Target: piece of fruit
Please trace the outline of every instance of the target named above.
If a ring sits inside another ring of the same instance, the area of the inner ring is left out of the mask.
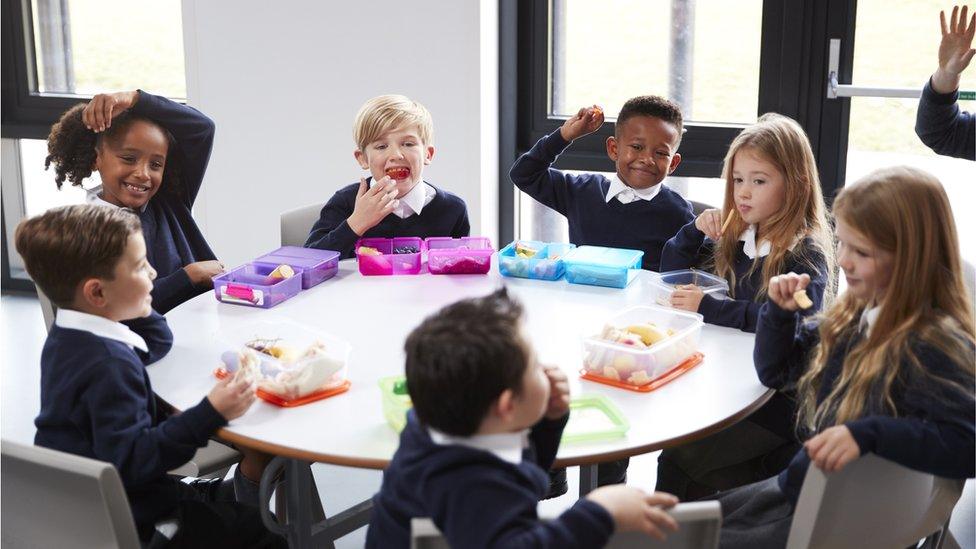
[[[521,242],[517,242],[515,247],[515,251],[517,256],[524,258],[531,258],[535,256],[539,251]]]
[[[366,246],[360,246],[357,251],[358,255],[371,256],[375,256],[384,255],[380,251],[375,248]]]
[[[281,264],[272,271],[269,275],[270,278],[282,279],[286,279],[294,276],[295,272],[289,265],[285,264]]]
[[[393,167],[385,170],[386,175],[390,177],[395,180],[399,180],[406,179],[410,174],[410,169],[405,167]]]
[[[626,331],[638,335],[645,345],[649,346],[659,342],[667,338],[668,334],[664,333],[655,326],[651,324],[639,324],[626,327]]]

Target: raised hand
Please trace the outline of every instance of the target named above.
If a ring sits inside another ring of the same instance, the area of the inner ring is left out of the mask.
[[[801,307],[797,302],[794,294],[806,288],[809,284],[811,280],[809,274],[797,274],[793,272],[775,276],[770,279],[768,287],[768,298],[782,309],[788,311],[798,311]]]
[[[391,177],[385,176],[375,182],[371,189],[366,183],[366,179],[362,178],[355,202],[354,211],[347,221],[348,225],[357,235],[362,236],[366,231],[375,226],[398,206],[396,183]]]
[[[945,11],[940,11],[940,17],[942,38],[939,48],[939,68],[933,75],[932,82],[934,90],[940,93],[951,93],[958,88],[961,74],[968,66],[976,53],[972,46],[976,29],[976,13],[968,17],[968,6],[963,6],[960,13],[959,6],[955,6],[952,11],[951,18],[947,25]]]
[[[120,92],[95,95],[85,108],[82,114],[83,123],[90,129],[96,133],[101,132],[111,127],[112,120],[121,113],[135,105],[138,100],[138,91]]]
[[[546,412],[545,417],[549,419],[557,419],[566,415],[569,411],[570,400],[568,379],[564,372],[559,368],[550,366],[545,368],[545,372],[550,384],[550,396]]]
[[[602,108],[594,104],[592,107],[581,108],[576,115],[565,121],[560,130],[563,139],[569,142],[594,132],[601,127],[604,121],[604,114]]]

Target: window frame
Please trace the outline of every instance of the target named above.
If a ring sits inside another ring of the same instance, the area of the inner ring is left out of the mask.
[[[843,184],[846,166],[847,135],[850,101],[826,98],[829,38],[842,38],[840,78],[850,77],[853,63],[853,46],[856,0],[764,0],[762,9],[758,113],[777,112],[796,119],[807,132],[818,164],[824,193],[829,203]],[[501,243],[513,240],[515,233],[515,190],[508,173],[513,162],[539,139],[557,129],[566,118],[550,116],[548,112],[549,76],[550,0],[508,0],[501,4],[499,67],[500,71],[500,143],[499,234]],[[686,131],[681,144],[682,161],[674,176],[719,177],[728,146],[747,124],[719,124],[685,123]],[[606,156],[605,141],[614,131],[614,122],[608,122],[595,133],[577,140],[557,160],[555,168],[596,171],[614,171],[614,165]]]

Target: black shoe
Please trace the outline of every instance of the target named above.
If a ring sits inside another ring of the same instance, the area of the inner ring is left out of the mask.
[[[627,476],[627,469],[629,465],[629,457],[624,459],[600,463],[598,465],[597,478],[597,486],[603,486],[618,484],[626,484]]]
[[[543,499],[545,500],[554,498],[566,494],[568,491],[568,486],[566,470],[565,468],[549,470],[549,491]]]

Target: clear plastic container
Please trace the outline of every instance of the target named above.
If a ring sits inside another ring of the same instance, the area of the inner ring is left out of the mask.
[[[380,275],[412,275],[417,274],[421,271],[422,261],[423,239],[414,237],[397,237],[395,238],[366,238],[358,240],[355,246],[355,250],[358,261],[360,273],[367,276]],[[365,246],[377,250],[382,255],[366,255],[360,253],[360,248]],[[395,253],[396,249],[411,248],[417,251],[412,253]]]
[[[704,294],[720,299],[724,299],[728,297],[729,284],[725,279],[703,271],[691,269],[654,273],[648,283],[653,295],[653,300],[657,305],[670,306],[670,298],[676,286],[691,284],[698,286],[702,289]]]
[[[433,274],[485,274],[490,270],[491,258],[494,251],[488,238],[482,237],[465,237],[461,238],[441,237],[430,237],[424,240],[428,255],[427,259],[429,272]]]
[[[557,280],[565,274],[565,265],[562,259],[569,251],[576,248],[575,244],[565,243],[549,243],[523,240],[521,241],[514,241],[502,249],[498,255],[499,271],[503,276],[545,280]],[[521,257],[517,255],[515,247],[520,244],[539,251],[530,258]]]
[[[347,341],[296,322],[285,320],[272,322],[256,322],[237,328],[231,333],[219,333],[218,338],[227,348],[220,357],[221,367],[214,373],[218,377],[234,374],[240,369],[240,353],[246,346],[261,360],[250,373],[257,385],[257,396],[271,403],[285,407],[297,406],[339,394],[348,390],[351,384],[348,379],[348,359],[351,347]],[[313,346],[318,347],[317,354],[310,358],[305,354]]]
[[[620,409],[606,396],[594,394],[583,394],[572,399],[570,403],[570,416],[567,424],[563,431],[561,443],[594,442],[609,440],[624,436],[629,428],[629,422]]]
[[[286,264],[292,267],[298,267],[302,269],[302,289],[308,289],[336,275],[338,271],[338,265],[340,253],[336,251],[292,246],[285,246],[254,259],[254,263]]]
[[[592,246],[580,246],[566,255],[563,260],[566,265],[566,279],[571,283],[623,288],[631,282],[640,268],[644,251]]]
[[[261,263],[248,263],[212,278],[216,298],[222,302],[264,308],[270,308],[298,294],[302,287],[302,269],[298,267],[293,267],[295,275],[288,278],[273,278],[268,276],[278,265]]]
[[[409,395],[405,393],[405,376],[401,375],[387,377],[381,378],[378,383],[381,391],[382,408],[384,416],[390,426],[398,433],[402,431],[406,424],[406,414],[412,407],[412,402]],[[396,389],[399,384],[402,384],[404,394],[397,394]]]
[[[698,347],[703,324],[702,315],[656,306],[641,306],[628,309],[610,319],[606,324],[619,329],[646,324],[653,324],[659,331],[668,334],[665,338],[645,348],[640,348],[626,344],[602,339],[599,333],[583,340],[583,370],[584,378],[626,388],[642,391],[653,389],[697,364],[701,359]]]

